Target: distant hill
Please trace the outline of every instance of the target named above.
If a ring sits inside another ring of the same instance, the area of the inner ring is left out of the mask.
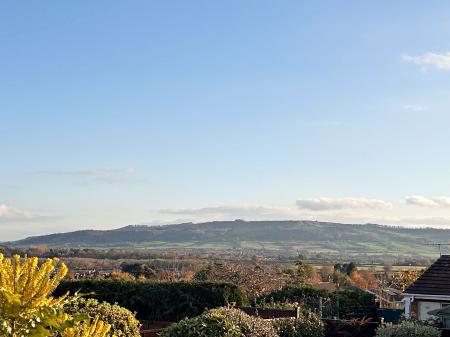
[[[375,254],[436,255],[437,249],[423,244],[434,242],[450,242],[450,230],[427,228],[418,229],[383,226],[371,224],[359,225],[309,221],[237,221],[218,221],[202,223],[188,223],[159,226],[128,226],[113,230],[87,230],[31,237],[17,241],[4,243],[11,246],[29,246],[45,244],[51,247],[145,247],[149,248],[216,249],[246,248],[251,249],[277,251],[294,254],[298,250],[305,250],[324,253]]]

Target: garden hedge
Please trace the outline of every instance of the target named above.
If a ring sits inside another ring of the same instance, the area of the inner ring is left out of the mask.
[[[318,300],[320,297],[324,298],[328,298],[332,301],[334,306],[339,305],[339,317],[351,316],[353,314],[363,314],[367,316],[375,315],[377,310],[377,305],[373,294],[358,289],[352,290],[343,290],[334,292],[330,292],[325,290],[321,290],[310,287],[301,287],[289,286],[261,297],[256,300],[256,305],[283,303],[297,303],[307,309],[318,311]]]
[[[163,282],[141,281],[84,279],[86,280],[64,280],[55,291],[55,295],[61,295],[67,292],[73,293],[78,292],[101,301],[105,301],[113,304],[115,303],[137,313],[137,318],[154,321],[178,321],[184,318],[197,316],[205,310],[227,305],[233,303],[239,306],[248,305],[248,300],[239,287],[226,283],[202,282]]]

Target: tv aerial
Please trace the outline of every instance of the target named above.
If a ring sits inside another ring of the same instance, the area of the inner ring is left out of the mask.
[[[450,243],[427,243],[424,245],[431,246],[435,246],[439,248],[439,253],[441,257],[442,255],[442,247],[447,246],[447,249],[450,245]],[[448,252],[448,249],[447,250]]]

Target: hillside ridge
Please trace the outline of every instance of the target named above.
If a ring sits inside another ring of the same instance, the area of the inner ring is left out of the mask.
[[[252,221],[236,220],[234,221],[213,221],[201,223],[185,223],[153,226],[141,225],[133,225],[107,230],[95,230],[89,229],[70,232],[29,237],[21,240],[5,242],[6,245],[17,246],[47,245],[51,247],[124,247],[214,249],[226,249],[241,248],[283,251],[307,249],[320,252],[379,253],[388,252],[401,254],[434,253],[433,248],[425,245],[425,243],[450,241],[450,229],[396,227],[374,224],[348,224],[328,222],[294,220],[272,221]]]

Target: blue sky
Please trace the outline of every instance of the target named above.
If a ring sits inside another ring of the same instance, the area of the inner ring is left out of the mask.
[[[315,219],[359,223],[372,222],[410,226],[450,226],[449,130],[450,120],[450,3],[434,1],[379,1],[370,3],[357,1],[143,1],[123,2],[101,1],[30,1],[26,6],[16,1],[0,2],[0,128],[1,154],[0,177],[0,241],[38,234],[89,228],[113,228],[128,224],[225,219]]]

